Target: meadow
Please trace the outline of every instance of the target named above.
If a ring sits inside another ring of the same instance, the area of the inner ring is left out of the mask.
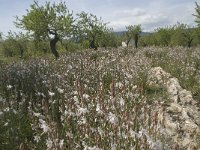
[[[130,49],[124,48],[112,49],[86,50],[81,52],[77,52],[62,56],[57,60],[50,57],[39,58],[9,62],[1,61],[0,77],[0,149],[5,150],[11,150],[15,149],[26,150],[32,149],[41,150],[45,149],[52,150],[76,149],[93,150],[109,149],[110,150],[126,150],[130,149],[139,150],[166,150],[173,149],[176,144],[166,133],[165,129],[158,121],[157,106],[161,103],[169,104],[170,100],[166,91],[164,88],[153,88],[148,85],[148,71],[154,67],[160,67],[178,79],[182,87],[192,92],[193,97],[200,105],[200,48],[168,47],[144,47],[146,48]],[[200,148],[199,142],[198,148]]]

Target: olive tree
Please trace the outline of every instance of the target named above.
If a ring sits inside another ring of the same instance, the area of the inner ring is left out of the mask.
[[[198,28],[196,30],[195,28],[196,32],[196,36],[198,40],[199,43],[200,39],[200,6],[196,1],[195,3],[196,5],[195,10],[195,14],[192,14],[196,17],[195,21],[197,24]]]
[[[91,14],[89,14],[85,12],[80,12],[82,13],[77,14],[78,18],[77,25],[79,31],[80,39],[83,40],[87,39],[89,42],[89,47],[96,50],[97,49],[99,45],[98,46],[99,41],[103,35],[106,30],[106,23],[104,23],[102,19],[97,18],[97,16],[90,13]]]
[[[155,32],[155,36],[157,41],[160,46],[169,46],[171,41],[172,33],[173,28],[169,27],[167,27],[163,28],[165,27],[160,27],[156,29]]]
[[[121,46],[121,43],[119,39],[119,36],[115,34],[114,30],[111,28],[107,28],[107,30],[105,30],[100,38],[98,39],[100,46],[105,48],[106,50],[108,47],[112,47],[117,48],[120,44]]]
[[[128,27],[126,27],[127,31],[124,33],[125,43],[126,41],[126,46],[129,47],[129,44],[132,38],[132,36],[130,30],[129,31]]]
[[[126,42],[128,48],[129,42],[130,44],[131,39],[133,39],[135,44],[135,48],[138,48],[138,44],[141,32],[142,32],[141,25],[136,25],[132,26],[134,25],[130,25],[126,27],[127,31],[125,34]]]
[[[22,29],[26,30],[37,40],[44,40],[48,39],[50,43],[50,47],[52,52],[56,58],[56,59],[59,58],[59,54],[56,48],[56,45],[58,41],[65,37],[69,37],[73,29],[73,22],[74,22],[72,14],[68,9],[65,3],[66,2],[55,3],[55,1],[52,5],[50,2],[47,2],[43,5],[39,5],[38,1],[34,1],[34,2],[27,11],[27,14],[22,16],[22,18],[16,17],[16,23],[15,21],[16,26]]]
[[[173,28],[174,28],[174,31],[172,37],[172,43],[175,43],[177,45],[187,46],[189,49],[192,45],[192,43],[195,37],[195,29],[190,27],[189,25],[181,23],[177,23]]]
[[[27,34],[23,34],[22,32],[17,33],[9,31],[7,37],[6,35],[6,39],[2,42],[2,49],[4,56],[8,57],[19,56],[21,57],[19,58],[23,58],[24,56],[25,51],[27,50],[27,46],[29,39],[29,38]]]
[[[198,27],[200,27],[200,5],[196,2],[195,1],[196,6],[195,9],[196,13],[194,15],[196,18],[195,22],[197,23]]]

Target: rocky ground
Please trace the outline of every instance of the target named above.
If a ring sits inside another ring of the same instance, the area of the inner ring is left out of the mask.
[[[149,82],[150,86],[154,86],[163,87],[167,90],[171,103],[168,104],[170,105],[160,105],[158,113],[158,119],[160,123],[167,131],[167,133],[176,144],[176,149],[182,149],[193,150],[197,149],[198,145],[199,142],[197,136],[199,132],[200,134],[200,109],[197,105],[197,103],[193,98],[191,92],[184,89],[180,86],[178,79],[166,72],[161,68],[159,67],[154,67],[156,68],[152,68],[149,72]]]

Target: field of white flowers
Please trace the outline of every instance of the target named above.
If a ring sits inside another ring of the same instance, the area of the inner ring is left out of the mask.
[[[130,149],[137,150],[172,150],[175,144],[165,133],[165,129],[158,123],[156,106],[161,103],[169,103],[168,96],[164,89],[153,89],[148,86],[147,77],[148,71],[153,67],[159,66],[179,79],[181,86],[191,91],[195,100],[200,103],[200,48],[187,49],[182,47],[172,48],[164,48],[150,47],[152,48],[132,49],[116,49],[92,51],[88,50],[81,52],[73,53],[62,57],[56,61],[50,58],[37,59],[6,64],[1,63],[0,76],[0,149],[5,150],[12,150],[16,149],[25,150],[33,149],[40,150],[63,150],[67,149],[88,150],[126,150]]]

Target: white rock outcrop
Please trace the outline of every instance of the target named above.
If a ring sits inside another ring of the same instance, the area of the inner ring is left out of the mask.
[[[184,89],[180,86],[178,79],[172,76],[161,68],[160,67],[156,67],[151,69],[148,73],[148,81],[150,86],[154,87],[163,88],[167,91],[170,101],[169,105],[162,106],[159,110],[159,118],[158,118],[161,124],[165,129],[166,127],[167,132],[174,142],[178,144],[179,149],[193,150],[197,150],[199,145],[196,145],[200,143],[198,135],[200,135],[200,109],[197,105],[197,102],[193,99],[192,94],[191,92]]]

